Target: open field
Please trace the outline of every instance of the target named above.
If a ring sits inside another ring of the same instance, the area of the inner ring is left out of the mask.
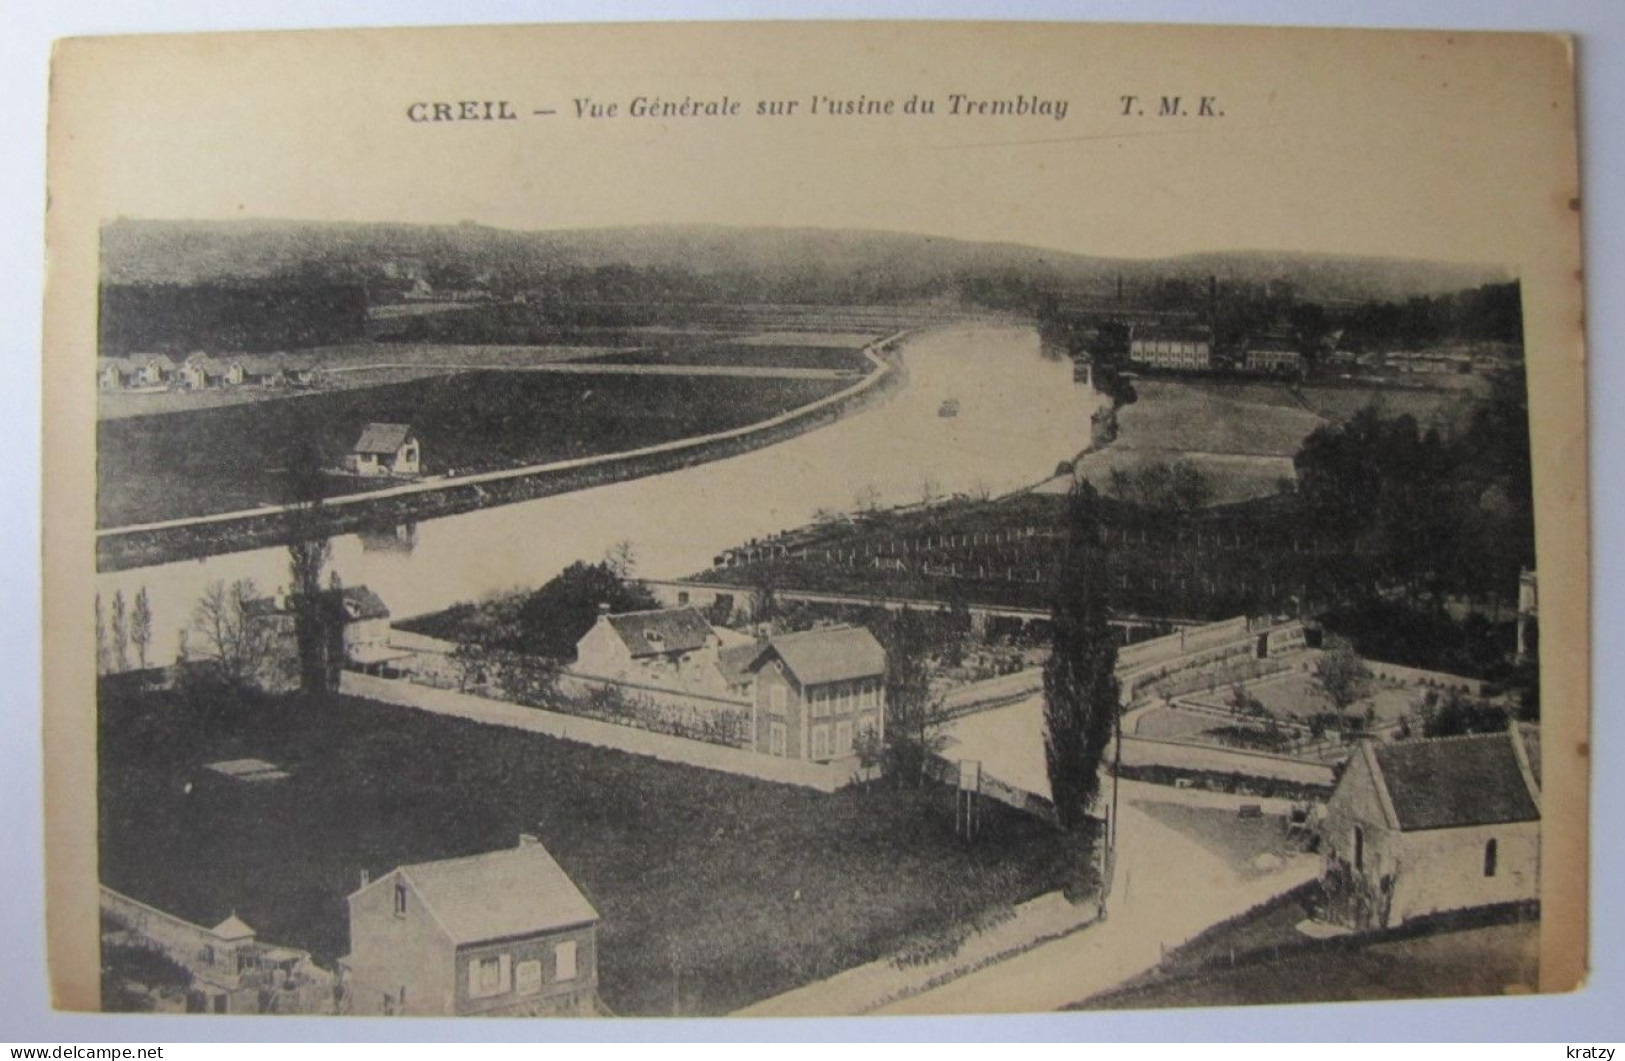
[[[1291,458],[1307,435],[1326,421],[1305,409],[1210,392],[1202,386],[1161,379],[1140,379],[1134,384],[1139,400],[1119,409],[1119,436],[1113,448],[1199,453],[1217,453]]]
[[[1347,420],[1367,405],[1375,405],[1384,416],[1412,415],[1424,427],[1440,421],[1458,428],[1464,426],[1467,417],[1487,391],[1487,381],[1480,377],[1448,377],[1459,381],[1451,389],[1407,389],[1350,385],[1309,385],[1300,389],[1304,406],[1331,420]]]
[[[761,346],[730,343],[718,345],[707,344],[620,352],[593,356],[590,361],[602,364],[712,366],[766,368],[801,368],[862,372],[871,365],[858,349],[826,346],[778,344]]]
[[[1076,462],[1077,471],[1099,490],[1108,489],[1113,470],[1133,472],[1155,463],[1188,463],[1205,476],[1211,491],[1210,504],[1227,504],[1276,494],[1283,480],[1296,479],[1292,459],[1306,437],[1319,426],[1350,419],[1358,410],[1374,403],[1385,415],[1409,414],[1425,426],[1463,427],[1476,405],[1475,390],[1428,390],[1339,383],[1290,384],[1252,380],[1176,379],[1149,376],[1135,381],[1138,401],[1118,409],[1119,437],[1108,447],[1086,454]],[[1061,478],[1040,489],[1063,493],[1071,482]]]
[[[474,368],[521,367],[582,359],[616,351],[628,344],[617,342],[606,342],[599,344],[537,345],[492,345],[378,342],[319,347],[305,352],[324,368],[341,370],[353,365],[399,365]]]
[[[1201,473],[1210,490],[1209,505],[1237,503],[1278,493],[1283,480],[1295,482],[1296,470],[1290,457],[1235,454],[1179,453],[1114,446],[1086,454],[1075,463],[1075,470],[1098,490],[1109,494],[1114,469],[1131,473],[1155,464],[1186,463]],[[1059,476],[1037,488],[1040,492],[1063,494],[1071,489],[1072,477]]]
[[[1304,936],[1294,927],[1308,916],[1317,886],[1310,885],[1213,929],[1170,953],[1160,966],[1129,983],[1068,1008],[1119,1009],[1422,998],[1532,992],[1537,981],[1539,930],[1538,922],[1475,917],[1469,913],[1459,919],[1470,926],[1415,933],[1400,930],[1367,938],[1347,937],[1317,943]]]
[[[1188,464],[1200,472],[1209,485],[1209,505],[1230,504],[1278,494],[1282,482],[1296,479],[1292,459],[1306,436],[1328,421],[1304,408],[1287,385],[1258,382],[1187,381],[1160,377],[1135,380],[1138,401],[1118,408],[1118,436],[1111,444],[1082,455],[1075,463],[1075,472],[1103,492],[1109,492],[1113,471],[1133,473],[1154,464]],[[1062,477],[1040,486],[1042,492],[1061,493],[1070,488],[1070,478]]]
[[[1311,675],[1297,671],[1246,683],[1247,693],[1256,699],[1275,717],[1305,721],[1312,715],[1333,710]],[[1413,703],[1419,694],[1417,690],[1373,683],[1367,697],[1351,705],[1350,714],[1363,715],[1368,708],[1374,708],[1379,724],[1396,722],[1410,712]],[[1229,710],[1229,688],[1221,688],[1212,693],[1199,694],[1191,697],[1193,701],[1218,710]]]
[[[733,342],[742,345],[762,347],[816,347],[858,350],[885,337],[885,332],[872,331],[822,332],[812,331],[757,332],[737,338]]]
[[[937,787],[900,791],[874,785],[823,794],[340,697],[315,702],[296,697],[247,704],[210,696],[191,709],[174,693],[103,697],[99,748],[100,872],[107,886],[181,916],[210,925],[234,910],[267,940],[307,948],[326,966],[349,947],[345,895],[357,887],[360,872],[511,846],[521,831],[535,832],[601,912],[599,981],[606,1004],[621,1015],[718,1014],[892,952],[906,942],[1060,887],[1069,859],[1055,830],[999,804],[988,803],[982,841],[968,848],[953,835],[953,793]],[[214,777],[202,768],[211,761],[248,756],[270,760],[292,775],[280,783],[250,784]],[[674,965],[680,974],[681,998],[673,998]]]
[[[470,473],[620,451],[746,425],[827,396],[843,385],[837,381],[563,375],[519,372],[475,371],[391,385],[325,392],[290,401],[241,404],[178,415],[136,417],[98,423],[98,524],[112,526],[248,508],[285,501],[283,464],[300,440],[314,440],[327,463],[336,464],[369,422],[409,423],[421,439],[425,474]],[[365,489],[360,479],[332,477],[330,494]]]
[[[330,391],[407,381],[463,370],[527,366],[582,359],[615,351],[618,346],[482,346],[412,343],[357,343],[313,348],[298,352],[327,373],[318,387],[304,389],[245,387],[226,387],[200,391],[168,390],[146,393],[121,391],[101,392],[98,396],[98,418],[103,420],[189,411],[256,402],[292,400]],[[221,354],[221,360],[229,360],[231,355]]]

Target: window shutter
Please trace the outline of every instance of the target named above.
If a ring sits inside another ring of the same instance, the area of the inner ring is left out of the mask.
[[[482,997],[479,980],[480,960],[472,957],[467,964],[468,984],[467,994],[471,999]]]
[[[511,982],[511,958],[509,954],[505,953],[499,957],[499,981],[498,994],[505,993],[510,990]]]

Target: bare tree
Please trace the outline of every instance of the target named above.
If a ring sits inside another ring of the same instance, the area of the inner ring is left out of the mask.
[[[111,607],[111,629],[113,649],[114,669],[120,672],[127,670],[129,665],[129,637],[125,601],[121,590],[116,590]]]
[[[136,648],[140,667],[144,670],[148,667],[149,647],[153,632],[153,620],[147,588],[142,586],[135,597],[130,626],[130,638]]]
[[[637,567],[637,553],[634,543],[628,539],[623,539],[610,546],[605,555],[605,561],[616,577],[623,579],[632,577]]]
[[[213,661],[225,679],[234,684],[249,684],[258,676],[273,651],[276,635],[273,618],[256,604],[262,600],[253,581],[246,579],[227,584],[220,580],[210,583],[194,609],[193,627],[200,639],[201,658]]]

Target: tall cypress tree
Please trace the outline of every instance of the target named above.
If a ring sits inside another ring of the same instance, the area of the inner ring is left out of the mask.
[[[1107,583],[1096,492],[1088,483],[1078,483],[1068,501],[1066,544],[1056,576],[1052,604],[1052,650],[1044,669],[1046,764],[1060,827],[1071,832],[1082,825],[1099,792],[1099,767],[1111,737],[1119,706],[1120,688],[1115,673],[1117,649],[1108,620]]]

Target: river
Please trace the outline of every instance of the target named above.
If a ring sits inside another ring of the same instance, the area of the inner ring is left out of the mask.
[[[424,522],[399,535],[346,535],[334,539],[331,566],[347,585],[367,585],[380,594],[396,617],[414,615],[511,587],[537,587],[576,559],[599,560],[619,540],[633,542],[639,576],[676,578],[708,568],[714,555],[732,545],[807,523],[819,509],[852,510],[866,492],[885,505],[918,502],[929,480],[937,493],[1006,491],[1040,480],[1089,444],[1091,415],[1103,400],[1088,384],[1073,383],[1071,361],[1044,357],[1035,329],[1007,325],[961,325],[917,333],[901,347],[908,382],[886,398],[831,424],[761,450],[656,476]],[[128,600],[145,585],[155,620],[150,659],[155,664],[173,659],[179,632],[208,582],[250,578],[266,593],[289,580],[286,550],[268,548],[97,575],[104,604],[120,589]],[[939,416],[943,401],[958,401],[958,416]]]

